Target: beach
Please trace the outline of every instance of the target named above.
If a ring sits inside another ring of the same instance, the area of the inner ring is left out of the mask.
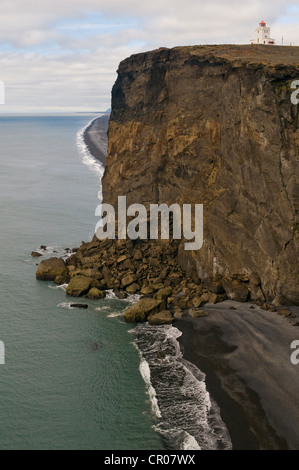
[[[299,337],[298,327],[285,318],[274,313],[264,311],[258,307],[251,304],[242,304],[228,301],[217,305],[207,305],[204,309],[210,316],[198,319],[187,317],[174,324],[183,334],[179,340],[185,358],[194,364],[206,374],[206,383],[208,391],[218,404],[221,410],[221,415],[229,431],[235,449],[299,449],[298,421],[299,417],[298,395],[299,383],[298,367],[292,364],[290,358],[292,351],[290,347],[292,342]]]
[[[108,143],[107,134],[108,128],[109,114],[105,114],[92,121],[90,125],[86,129],[84,133],[84,137],[85,143],[90,153],[105,166],[107,151],[107,141]]]

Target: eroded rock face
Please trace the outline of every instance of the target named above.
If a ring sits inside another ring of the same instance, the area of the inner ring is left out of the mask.
[[[118,195],[127,195],[128,204],[139,203],[147,205],[154,203],[204,203],[204,246],[200,251],[179,253],[186,272],[192,279],[194,272],[202,279],[215,276],[233,276],[236,272],[250,276],[254,272],[261,278],[261,287],[253,285],[257,299],[264,295],[268,301],[278,297],[281,302],[299,304],[299,182],[298,147],[299,141],[298,108],[290,102],[292,80],[299,79],[299,47],[226,46],[200,46],[158,50],[133,56],[120,63],[118,78],[113,90],[112,111],[109,128],[109,147],[103,186],[104,202],[116,205]]]

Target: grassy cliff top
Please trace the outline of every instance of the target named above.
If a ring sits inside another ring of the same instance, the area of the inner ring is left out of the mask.
[[[133,62],[139,62],[145,60],[170,60],[176,58],[193,57],[201,60],[224,60],[232,63],[236,65],[243,63],[252,64],[258,64],[277,67],[278,66],[294,66],[299,68],[299,46],[278,46],[256,45],[231,45],[209,45],[176,47],[171,49],[166,48],[162,48],[152,51],[136,54],[127,59],[122,62],[121,67]]]

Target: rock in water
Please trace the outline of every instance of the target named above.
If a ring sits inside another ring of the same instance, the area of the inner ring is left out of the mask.
[[[91,288],[86,297],[86,298],[95,300],[104,299],[105,297],[105,293],[96,288]]]
[[[57,277],[64,276],[68,274],[68,269],[64,261],[60,258],[52,258],[42,261],[39,265],[36,274],[36,279],[44,281],[55,281]]]
[[[92,285],[93,280],[92,279],[81,276],[77,276],[72,278],[66,290],[67,295],[75,297],[79,297],[84,295],[88,293]]]
[[[71,304],[70,307],[73,308],[83,309],[87,309],[89,308],[87,304]]]
[[[38,252],[33,252],[32,251],[31,256],[36,258],[44,256],[40,253]]]
[[[164,303],[163,301],[154,299],[144,298],[146,299],[141,299],[138,303],[126,310],[124,318],[128,322],[137,323],[141,322],[145,322],[150,314],[154,314],[159,312],[160,308]]]

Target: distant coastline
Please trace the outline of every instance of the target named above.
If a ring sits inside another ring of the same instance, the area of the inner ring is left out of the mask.
[[[108,125],[110,114],[106,112],[105,114],[95,119],[87,128],[84,133],[84,140],[87,147],[92,156],[98,160],[105,166],[106,161],[108,142],[107,134],[108,130]]]

